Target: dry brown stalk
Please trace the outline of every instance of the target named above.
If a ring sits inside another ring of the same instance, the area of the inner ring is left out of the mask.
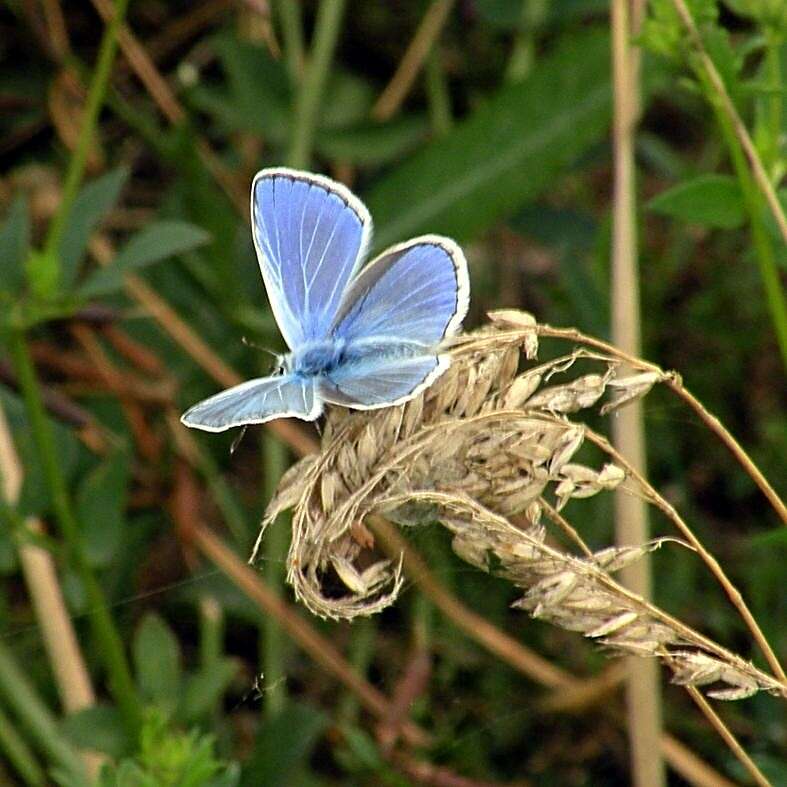
[[[643,377],[654,375],[655,381],[663,383],[689,406],[728,449],[766,497],[783,524],[787,525],[787,503],[781,499],[772,486],[742,447],[716,416],[709,412],[684,385],[679,374],[673,371],[665,371],[655,364],[639,359],[604,341],[587,335],[573,328],[557,328],[539,323],[536,329],[539,336],[559,338],[597,349],[602,353],[626,363],[638,366],[642,371]],[[643,384],[647,384],[647,379],[643,379]]]
[[[591,678],[578,678],[531,651],[516,640],[493,626],[483,617],[468,609],[433,576],[424,561],[393,525],[381,517],[371,516],[369,520],[378,543],[392,559],[403,554],[403,568],[406,574],[435,605],[467,635],[515,669],[542,685],[553,688],[553,692],[537,703],[538,709],[549,712],[576,713],[596,704],[616,689],[624,679],[626,670],[621,663],[613,664],[599,675]],[[733,787],[731,783],[678,740],[663,732],[660,738],[660,751],[671,767],[695,787]]]
[[[31,598],[63,708],[68,714],[95,704],[95,694],[60,587],[53,558],[48,551],[30,541],[19,545],[19,554],[22,570]],[[0,404],[0,494],[12,507],[18,501],[22,488],[24,471],[15,448],[4,410]],[[90,774],[96,777],[105,758],[94,752],[83,752],[83,759]],[[43,533],[43,525],[36,517],[28,517],[23,524],[31,536]]]
[[[636,481],[639,493],[644,495],[647,500],[662,511],[670,519],[707,566],[719,582],[751,632],[774,672],[780,680],[785,681],[785,673],[780,663],[751,612],[739,592],[716,559],[704,546],[671,504],[662,497],[635,468],[629,464],[625,457],[618,451],[602,436],[588,429],[587,437],[606,452],[626,470],[632,480]]]
[[[694,701],[735,755],[757,784],[761,787],[772,787],[771,783],[765,776],[741,746],[727,726],[713,709],[699,690],[693,686],[688,686],[687,690]]]
[[[141,278],[130,273],[126,278],[126,289],[130,296],[143,306],[146,310],[181,348],[210,376],[220,384],[226,387],[234,386],[243,380],[239,374],[228,365],[200,338],[180,315]],[[275,435],[291,446],[294,451],[300,455],[304,455],[314,452],[316,445],[307,433],[290,420],[280,419],[266,425]],[[109,264],[114,256],[114,250],[108,239],[101,235],[95,235],[90,244],[90,248],[97,261],[103,265]]]
[[[640,310],[636,210],[635,136],[639,113],[640,55],[633,38],[640,32],[633,19],[632,0],[612,0],[611,13],[613,92],[613,166],[614,181],[611,274],[611,330],[614,343],[634,355],[640,355]],[[661,729],[661,692],[656,661],[628,658],[629,675],[626,686],[632,784],[642,787],[654,787],[665,784],[665,769],[657,744]],[[645,472],[646,460],[645,435],[640,402],[635,400],[618,414],[611,427],[615,444],[638,470]],[[614,497],[616,543],[622,546],[643,543],[650,537],[646,503],[641,499],[618,490]],[[648,555],[621,570],[621,582],[642,596],[648,598],[652,596],[650,561]]]
[[[379,121],[386,121],[396,114],[411,88],[427,57],[442,30],[455,0],[434,0],[427,10],[411,42],[401,60],[394,75],[377,100],[371,111],[372,119]]]
[[[93,331],[85,325],[79,323],[72,325],[71,331],[94,365],[101,378],[110,390],[117,395],[130,426],[138,449],[142,457],[149,462],[157,462],[160,458],[162,446],[159,438],[149,426],[140,402],[130,395],[125,375],[117,369],[105,352]],[[171,390],[164,403],[170,403],[175,390]]]
[[[180,124],[186,116],[185,112],[165,79],[157,68],[144,47],[133,34],[125,23],[121,28],[118,40],[124,56],[167,120],[174,125]],[[248,211],[248,197],[245,190],[224,165],[205,140],[200,138],[197,142],[197,148],[202,161],[241,213]],[[111,19],[114,13],[114,5],[112,0],[90,0],[104,21]]]
[[[564,688],[579,684],[583,686],[595,684],[595,679],[579,680],[526,647],[490,623],[482,616],[467,608],[434,577],[425,562],[399,533],[395,526],[378,516],[369,517],[372,530],[382,549],[394,559],[403,556],[403,568],[406,574],[433,603],[460,629],[502,660],[540,684],[552,688]]]
[[[697,757],[696,753],[689,749],[676,739],[668,735],[664,734],[661,739],[661,749],[664,756],[675,771],[689,783],[697,787],[736,787],[735,784]]]
[[[742,698],[762,690],[787,697],[787,682],[766,673],[621,586],[610,575],[662,545],[664,540],[626,547],[607,548],[581,558],[546,544],[539,500],[548,493],[558,511],[568,502],[625,485],[649,499],[650,487],[621,460],[596,469],[575,462],[575,455],[592,432],[569,415],[597,404],[608,391],[614,407],[646,392],[661,376],[638,373],[621,376],[618,358],[580,351],[519,373],[521,355],[533,360],[537,350],[537,331],[530,315],[508,312],[495,314],[492,325],[456,341],[451,351],[455,360],[448,372],[420,397],[402,406],[369,412],[332,411],[324,430],[322,454],[304,458],[287,473],[266,514],[266,523],[287,507],[293,509],[293,538],[288,560],[288,578],[300,600],[317,614],[338,619],[372,614],[394,601],[402,583],[401,563],[374,558],[354,534],[369,515],[381,513],[403,526],[438,520],[454,534],[453,548],[465,561],[508,578],[525,593],[515,605],[565,628],[578,631],[618,652],[657,658],[672,669],[675,681],[687,685],[721,684],[708,694],[719,699]],[[553,385],[554,379],[586,360],[605,364],[602,370]],[[325,581],[344,584],[345,596],[323,590]],[[519,529],[508,519],[522,513],[528,526]]]
[[[388,717],[390,710],[389,699],[356,673],[335,647],[284,601],[266,587],[256,572],[237,558],[221,541],[200,522],[194,522],[190,530],[195,546],[218,567],[250,598],[267,614],[275,617],[293,640],[310,655],[312,659],[357,696],[362,704],[372,713],[382,719]],[[412,721],[402,721],[401,733],[409,743],[415,746],[424,746],[429,744],[429,735]]]

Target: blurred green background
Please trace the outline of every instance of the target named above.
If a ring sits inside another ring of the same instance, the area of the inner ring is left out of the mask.
[[[549,323],[608,338],[612,182],[609,8],[598,0],[494,0],[265,2],[136,0],[125,10],[125,26],[107,26],[111,1],[8,0],[0,9],[0,397],[20,464],[4,456],[0,543],[0,782],[83,785],[102,763],[104,785],[626,784],[630,776],[621,689],[568,713],[546,709],[542,701],[553,691],[490,654],[413,585],[385,614],[352,624],[318,621],[296,607],[282,581],[288,522],[269,531],[257,576],[344,655],[354,670],[387,698],[421,678],[405,712],[431,739],[386,745],[385,724],[301,646],[195,535],[196,524],[217,532],[238,565],[246,560],[277,478],[296,457],[286,445],[255,427],[231,454],[232,435],[184,435],[176,419],[185,407],[233,382],[267,372],[271,358],[255,347],[282,348],[260,279],[248,228],[248,187],[262,166],[295,165],[340,178],[366,202],[375,221],[375,250],[425,231],[452,235],[466,249],[471,275],[470,329],[492,308],[518,307]],[[636,151],[644,357],[683,374],[684,382],[737,437],[778,490],[784,492],[787,315],[777,305],[787,269],[787,250],[704,79],[671,0],[652,0],[638,41],[643,47],[642,104]],[[650,479],[681,511],[741,589],[778,654],[787,655],[786,531],[730,455],[675,398],[655,390],[644,404]],[[768,175],[777,188],[785,175],[787,11],[780,0],[691,1],[703,41],[752,135]],[[407,533],[442,587],[491,624],[581,680],[609,667],[593,644],[508,609],[514,596],[508,584],[465,567],[438,527]],[[654,559],[656,602],[749,659],[754,653],[740,622],[701,564],[685,550],[662,550]],[[719,710],[773,784],[787,784],[787,721],[775,698],[757,696]],[[681,689],[665,689],[665,727],[686,748],[732,782],[745,781],[739,766]],[[45,614],[30,599],[61,589],[96,700],[77,710],[52,676],[57,662],[77,664],[58,638],[47,651]],[[609,544],[613,530],[608,498],[573,502],[566,511],[591,545]],[[56,581],[25,560],[42,548],[54,558]],[[670,767],[669,784],[725,782],[696,781]]]

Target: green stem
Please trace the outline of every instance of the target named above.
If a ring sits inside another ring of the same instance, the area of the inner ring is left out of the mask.
[[[762,198],[751,176],[747,160],[732,127],[724,113],[717,108],[716,102],[712,100],[713,93],[709,91],[708,96],[714,109],[736,173],[744,198],[753,243],[768,306],[783,364],[787,369],[787,302],[779,275],[774,248],[764,221]],[[701,77],[701,84],[705,84]]]
[[[63,737],[54,716],[36,693],[11,653],[0,640],[0,693],[8,706],[24,726],[38,747],[53,764],[67,771],[75,779],[75,783],[87,783],[83,765],[75,751]],[[37,766],[28,756],[27,770],[32,774]],[[3,734],[9,732],[7,727]],[[34,784],[45,783],[33,781]]]
[[[425,64],[425,76],[430,120],[433,133],[437,136],[442,135],[449,131],[453,122],[450,99],[444,71],[442,66],[441,53],[438,42],[433,45]]]
[[[43,403],[40,387],[30,355],[26,337],[20,330],[11,331],[9,345],[34,440],[52,499],[55,515],[70,558],[74,563],[85,589],[89,605],[92,631],[106,665],[113,695],[117,701],[129,732],[135,737],[142,720],[142,710],[126,659],[122,641],[111,617],[104,594],[87,560],[80,530],[74,511]]]
[[[354,622],[352,629],[352,638],[349,645],[348,659],[355,673],[360,676],[368,675],[369,667],[373,660],[378,629],[377,618],[362,618]],[[336,716],[340,724],[357,725],[361,707],[358,697],[355,693],[348,691],[343,691]]]
[[[301,78],[304,60],[304,46],[301,7],[300,0],[278,0],[277,5],[278,14],[281,22],[281,26],[284,43],[284,51],[285,61],[292,85],[297,85]]]
[[[268,688],[264,694],[263,710],[267,716],[274,716],[282,709],[286,699],[285,682],[280,680],[286,673],[287,638],[278,621],[270,616],[265,616],[261,631],[262,670]],[[289,517],[280,516],[266,530],[263,555],[265,581],[271,590],[280,595],[284,585],[285,567],[288,545]],[[283,445],[268,432],[262,435],[262,450],[265,500],[270,500],[274,496],[278,482],[286,468],[287,452]]]
[[[530,72],[535,60],[536,36],[537,32],[543,25],[547,11],[547,0],[525,0],[522,5],[520,27],[515,36],[513,46],[506,69],[505,77],[507,81],[514,82],[523,80]]]
[[[111,68],[116,50],[118,36],[129,0],[116,0],[114,16],[104,31],[93,78],[89,90],[83,116],[83,121],[76,149],[70,160],[59,208],[49,227],[44,247],[44,258],[54,269],[52,281],[55,287],[59,276],[60,262],[58,258],[59,248],[65,226],[84,174],[88,154],[92,143],[99,114],[104,99],[111,74]]]
[[[0,708],[0,749],[5,757],[6,761],[10,764],[26,785],[37,787],[45,785],[45,775],[27,744],[14,727],[9,717]]]
[[[318,10],[312,47],[296,99],[291,145],[287,159],[288,165],[295,168],[306,168],[310,165],[317,122],[317,116],[334,53],[346,0],[322,0]]]
[[[769,121],[769,148],[766,154],[766,168],[771,176],[780,156],[780,142],[782,134],[782,90],[781,45],[777,33],[769,32],[767,36],[766,63],[769,79],[768,117]]]

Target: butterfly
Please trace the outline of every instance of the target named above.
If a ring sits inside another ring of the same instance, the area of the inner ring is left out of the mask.
[[[466,259],[455,241],[438,235],[426,235],[392,246],[359,271],[373,234],[371,217],[365,205],[343,185],[323,176],[285,168],[270,168],[257,173],[251,187],[251,212],[253,241],[272,311],[290,352],[279,357],[275,374],[241,383],[192,406],[180,419],[187,426],[213,432],[289,416],[312,422],[321,415],[326,403],[362,410],[398,405],[411,399],[435,381],[450,366],[450,356],[442,351],[444,341],[459,329],[469,306],[469,284]]]

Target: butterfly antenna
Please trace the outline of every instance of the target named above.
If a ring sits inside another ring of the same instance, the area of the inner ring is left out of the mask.
[[[241,336],[241,340],[244,345],[261,351],[273,356],[273,357],[278,358],[280,357],[278,353],[276,353],[268,348],[259,344],[245,336]]]
[[[241,428],[241,430],[237,436],[233,441],[230,447],[230,455],[233,455],[238,447],[246,432],[248,426],[244,425]]]
[[[244,345],[261,351],[271,356],[276,359],[276,363],[275,370],[277,374],[283,369],[282,362],[283,356],[280,354],[273,351],[268,348],[258,344],[252,340],[248,339],[246,336],[242,336],[241,340]]]

